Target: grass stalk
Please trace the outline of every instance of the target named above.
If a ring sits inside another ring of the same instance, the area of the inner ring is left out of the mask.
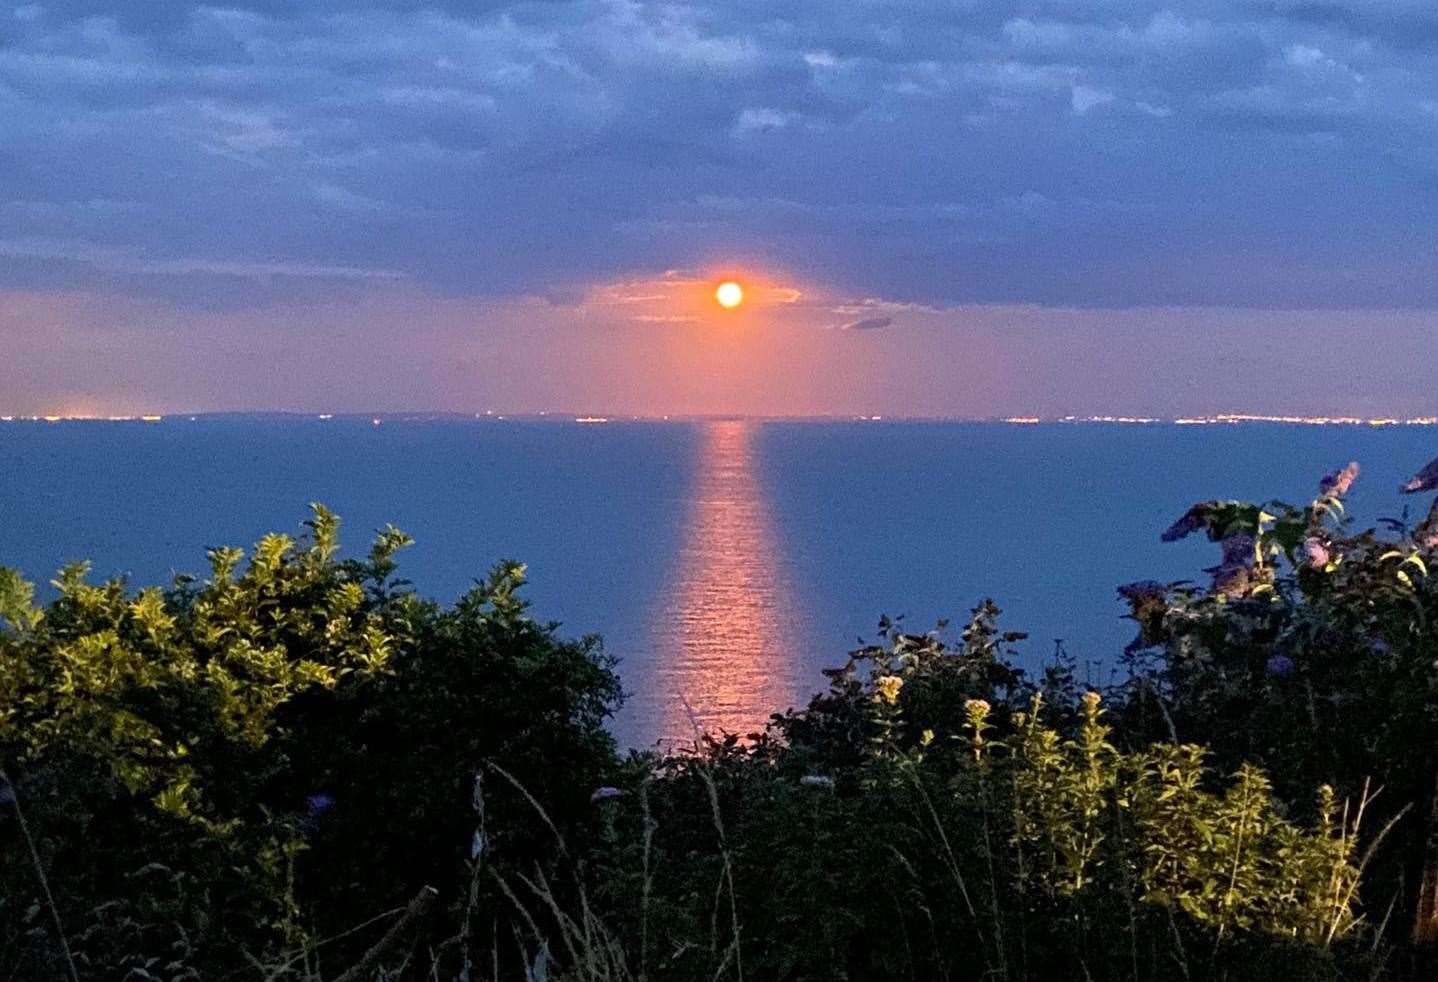
[[[16,815],[19,827],[28,849],[34,871],[53,923],[71,982],[79,982],[78,972],[55,900],[36,845],[25,816],[18,792],[6,773],[0,769],[0,793],[7,797]]]

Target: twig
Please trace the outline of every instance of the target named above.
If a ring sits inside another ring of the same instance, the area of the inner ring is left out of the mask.
[[[410,903],[401,917],[379,941],[367,951],[360,961],[337,978],[334,982],[360,982],[372,973],[387,950],[397,943],[407,929],[426,914],[438,895],[438,891],[429,886],[424,886]]]
[[[348,929],[314,943],[311,948],[316,951],[321,947],[351,936],[362,931],[378,922],[406,911],[407,907],[397,907],[374,916]],[[247,953],[247,957],[253,966],[268,976],[275,976],[288,970],[308,955],[310,949],[307,949],[267,969],[265,965]],[[245,972],[246,968],[239,968],[219,977],[223,980],[230,979]]]

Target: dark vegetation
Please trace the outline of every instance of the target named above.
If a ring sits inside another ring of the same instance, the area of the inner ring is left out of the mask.
[[[1085,692],[1060,651],[1040,678],[1022,672],[994,604],[983,602],[960,629],[916,634],[885,620],[877,643],[852,652],[823,694],[748,738],[699,733],[688,751],[620,757],[603,724],[621,698],[612,663],[597,639],[562,640],[518,598],[524,568],[503,563],[451,608],[420,599],[394,574],[404,535],[386,529],[363,560],[338,559],[337,520],[317,506],[303,542],[272,534],[250,551],[212,550],[207,577],[139,591],[120,581],[91,585],[82,566],[59,573],[56,600],[36,608],[31,584],[0,568],[0,976],[13,979],[526,980],[1075,979],[1400,979],[1432,977],[1438,932],[1438,585],[1427,575],[1438,546],[1438,505],[1421,521],[1356,532],[1343,515],[1353,467],[1326,477],[1310,505],[1202,502],[1164,535],[1206,534],[1223,552],[1207,583],[1137,583],[1120,588],[1138,627],[1122,684]]]

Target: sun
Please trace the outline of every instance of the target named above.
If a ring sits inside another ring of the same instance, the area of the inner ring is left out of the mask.
[[[734,309],[744,302],[744,290],[738,282],[731,280],[719,283],[715,291],[715,300],[726,309]]]

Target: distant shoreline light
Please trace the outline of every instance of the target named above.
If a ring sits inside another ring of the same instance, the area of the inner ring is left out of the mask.
[[[1430,416],[1408,418],[1392,417],[1314,416],[1265,415],[1256,414],[1219,414],[1214,416],[1194,417],[1182,417],[1172,420],[1175,424],[1186,425],[1261,423],[1273,423],[1295,425],[1374,426],[1420,425],[1425,426],[1438,425],[1438,417]]]
[[[1062,416],[1015,415],[1000,417],[841,415],[828,416],[704,415],[656,415],[620,414],[616,416],[578,415],[569,417],[574,423],[585,424],[607,423],[616,418],[625,421],[670,421],[675,419],[746,418],[793,422],[854,420],[861,421],[982,423],[1016,425],[1109,424],[1144,425],[1237,425],[1246,424],[1391,427],[1398,426],[1438,426],[1438,416],[1400,417],[1321,416],[1220,413],[1211,415],[1164,417],[1116,415]],[[114,423],[132,422],[159,423],[167,418],[158,414],[130,415],[60,414],[0,414],[0,423],[31,422],[59,423],[64,422]],[[193,422],[204,418],[311,419],[326,421],[344,418],[380,425],[385,418],[368,414],[297,414],[256,412],[193,414],[184,417]],[[502,415],[491,410],[481,414],[417,413],[385,414],[390,420],[405,421],[460,419],[499,420],[550,419],[559,414],[546,411]]]
[[[45,422],[49,423],[68,422],[97,422],[102,423],[135,422],[156,423],[162,421],[164,417],[160,415],[108,415],[104,416],[87,414],[79,415],[57,414],[9,414],[0,416],[0,422]]]

